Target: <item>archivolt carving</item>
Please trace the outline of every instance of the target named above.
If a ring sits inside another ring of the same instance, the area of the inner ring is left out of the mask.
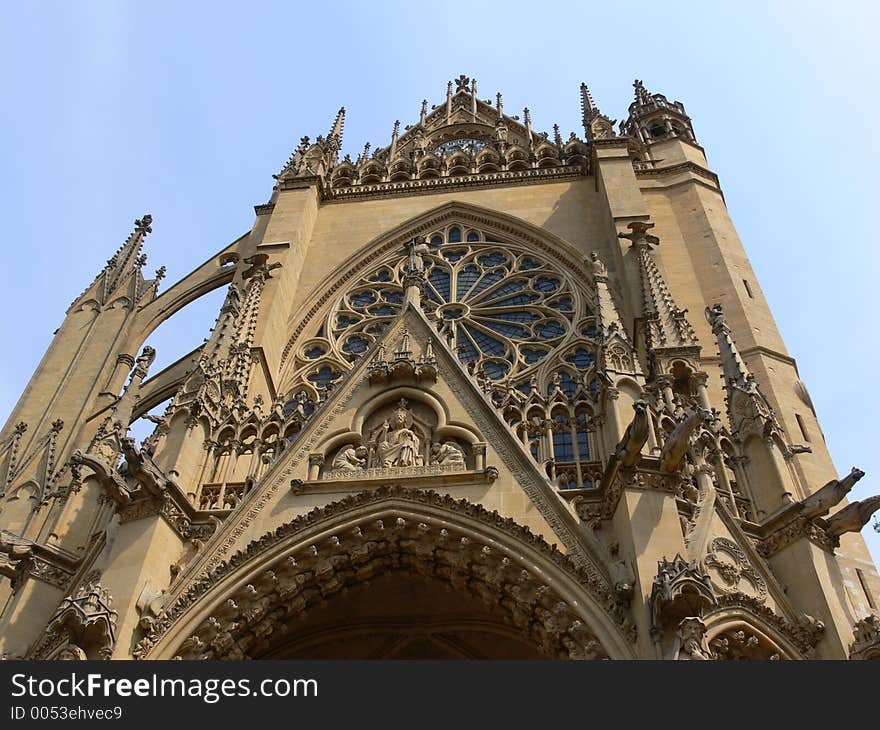
[[[239,658],[260,653],[269,645],[268,637],[288,620],[349,585],[386,570],[404,569],[446,582],[458,590],[466,590],[498,610],[548,654],[557,657],[589,658],[628,651],[623,640],[634,640],[634,628],[614,593],[533,532],[476,504],[427,491],[412,491],[393,486],[362,492],[302,516],[255,541],[195,583],[153,622],[151,632],[137,645],[136,657],[170,655]],[[213,606],[211,615],[197,620],[193,607],[201,599]],[[245,587],[240,567],[252,565],[252,577]],[[231,581],[239,587],[228,594],[214,588]],[[569,582],[582,595],[574,595],[561,584]],[[555,580],[548,580],[545,568],[558,572]],[[544,571],[536,571],[535,559],[546,564]],[[338,532],[327,528],[334,522],[340,525]],[[179,622],[171,638],[162,639]],[[510,538],[517,544],[504,546]]]

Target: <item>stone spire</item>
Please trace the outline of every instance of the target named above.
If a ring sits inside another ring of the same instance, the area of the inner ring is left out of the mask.
[[[641,375],[641,370],[617,308],[612,297],[609,286],[609,277],[605,265],[594,250],[586,262],[590,267],[596,292],[596,309],[595,313],[601,344],[599,356],[600,367],[606,370],[610,368],[617,370],[624,370]],[[609,354],[617,346],[622,347],[625,357],[609,358]],[[623,365],[623,360],[628,360],[630,368],[616,366]]]
[[[721,303],[705,309],[706,318],[717,341],[726,394],[726,404],[732,432],[741,439],[752,433],[768,436],[781,433],[781,427],[770,404],[760,390],[752,374],[748,369],[731,336],[731,329],[726,323]]]
[[[523,115],[526,132],[528,143],[529,148],[531,148],[533,143],[533,135],[531,123],[530,110],[526,107],[523,111]]]
[[[261,298],[266,282],[270,277],[271,270],[280,267],[281,263],[267,264],[268,256],[264,254],[257,254],[245,260],[251,266],[244,272],[243,277],[247,282],[245,296],[233,327],[228,357],[223,367],[223,381],[225,387],[236,387],[242,396],[246,387],[251,363],[251,349],[258,319]]]
[[[615,121],[601,113],[585,83],[581,83],[580,90],[581,96],[582,122],[586,139],[592,141],[599,139],[608,139],[616,137],[614,130]]]
[[[343,106],[338,111],[333,124],[327,138],[329,148],[335,159],[342,146],[343,132],[345,116],[345,107]]]
[[[141,270],[147,261],[147,256],[141,252],[147,235],[151,232],[152,216],[146,213],[142,218],[135,220],[135,229],[107,262],[105,266],[87,289],[74,301],[72,306],[88,298],[93,298],[102,304],[106,303],[120,290],[127,287],[127,294],[133,305],[137,303],[146,291]]]
[[[600,112],[594,101],[586,83],[581,83],[580,88],[582,115],[582,121],[584,129],[586,135],[589,136],[590,132],[590,123]]]
[[[645,106],[652,103],[652,99],[641,80],[637,79],[633,83],[635,99],[635,103],[641,106]]]
[[[400,120],[395,120],[393,128],[389,154],[389,161],[394,159],[398,142],[400,125]]]
[[[699,355],[700,346],[694,330],[686,318],[686,310],[677,306],[654,259],[651,247],[660,243],[659,238],[647,232],[654,224],[639,222],[631,222],[628,227],[631,233],[619,233],[619,237],[630,241],[632,247],[636,249],[642,290],[643,317],[645,326],[646,346],[653,362],[664,355],[683,354],[695,357]]]
[[[152,347],[146,345],[137,359],[131,372],[129,381],[122,394],[113,405],[110,413],[101,424],[87,451],[100,456],[109,464],[114,466],[122,451],[122,441],[126,434],[132,419],[133,412],[139,398],[141,385],[148,373],[149,368],[155,358],[156,352]]]

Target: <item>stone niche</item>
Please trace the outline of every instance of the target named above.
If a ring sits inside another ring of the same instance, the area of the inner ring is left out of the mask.
[[[350,440],[325,454],[321,479],[359,479],[384,476],[420,476],[453,472],[463,472],[481,468],[473,446],[464,439],[442,433],[447,430],[438,426],[436,411],[427,404],[415,399],[402,398],[378,407],[363,420],[363,427],[359,438],[353,434]]]

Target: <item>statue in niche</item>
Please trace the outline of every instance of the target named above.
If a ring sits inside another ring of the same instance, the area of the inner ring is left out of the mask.
[[[333,461],[331,467],[332,470],[350,471],[358,471],[364,469],[366,466],[367,449],[363,446],[347,445],[340,449]]]
[[[386,419],[371,435],[370,442],[374,455],[374,465],[384,467],[401,467],[424,466],[424,458],[421,452],[421,439],[412,428],[413,418],[405,399],[401,399],[390,420]]]
[[[460,446],[456,443],[452,441],[447,441],[442,443],[436,442],[431,446],[431,459],[432,463],[445,465],[448,464],[465,464],[465,459],[464,454]]]

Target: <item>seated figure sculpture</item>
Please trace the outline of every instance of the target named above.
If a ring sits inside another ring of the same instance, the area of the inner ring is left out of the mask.
[[[375,455],[375,465],[383,467],[408,467],[424,465],[424,458],[421,452],[421,439],[408,425],[408,420],[412,417],[406,407],[406,402],[402,400],[394,413],[392,421],[386,419],[379,428],[373,432],[370,442]]]

